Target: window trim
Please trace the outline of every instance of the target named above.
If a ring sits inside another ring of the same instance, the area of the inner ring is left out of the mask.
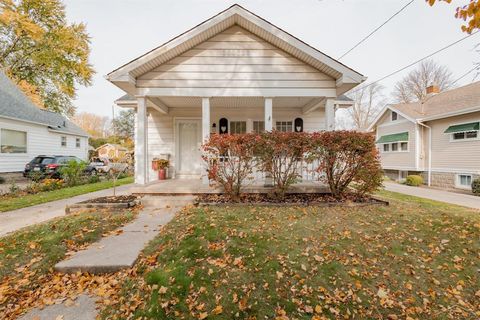
[[[399,120],[398,115],[399,114],[395,111],[391,111],[391,113],[390,118],[392,122],[398,121]],[[393,117],[395,114],[396,118],[394,120]]]
[[[75,146],[77,149],[81,148],[81,139],[80,137],[76,137],[75,140]]]
[[[0,128],[0,154],[3,156],[15,156],[24,155],[28,154],[29,150],[29,135],[28,131],[13,129],[6,127],[2,128]],[[1,151],[1,134],[2,130],[7,130],[20,132],[25,133],[26,147],[25,152],[19,153],[5,153]]]
[[[383,153],[394,153],[392,154],[401,153],[406,153],[410,152],[410,142],[408,141],[395,141],[397,142],[384,143],[378,144],[381,145],[380,152]],[[402,150],[401,148],[401,144],[403,143],[407,143],[407,150]],[[393,151],[392,146],[392,144],[398,144],[398,148],[397,151]],[[389,151],[384,151],[384,145],[389,145]]]
[[[279,132],[295,132],[294,123],[294,121],[290,119],[274,119],[274,121],[272,121],[273,129]],[[290,122],[292,130],[290,131],[281,131],[277,130],[277,122]]]
[[[232,130],[232,123],[240,122],[244,122],[245,124],[245,133],[248,133],[248,119],[242,120],[237,120],[233,119],[235,120],[229,120],[228,125],[228,134],[239,134],[237,133],[233,133]]]
[[[476,130],[478,131],[471,131],[473,132],[477,132],[477,136],[478,137],[474,138],[454,139],[454,134],[456,133],[447,133],[449,136],[449,142],[457,143],[458,142],[462,142],[479,141],[480,139],[480,130]],[[480,120],[468,120],[470,121],[466,121],[457,123],[451,123],[447,125],[447,128],[451,126],[461,125],[473,122],[480,122]]]
[[[62,148],[66,148],[68,144],[67,140],[68,142],[67,136],[62,135],[61,137],[60,135],[60,141],[61,139],[60,143],[61,141],[60,146]],[[63,145],[63,140],[65,137],[65,145]]]
[[[463,185],[460,184],[461,179],[459,178],[462,176],[468,176],[470,177],[470,181],[473,181],[473,175],[468,173],[458,173],[456,174],[455,175],[455,188],[459,189],[470,190],[471,190],[471,184],[467,186]]]

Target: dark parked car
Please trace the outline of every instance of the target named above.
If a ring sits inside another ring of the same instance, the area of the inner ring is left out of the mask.
[[[37,173],[41,177],[57,178],[61,178],[60,169],[61,167],[66,165],[73,160],[78,162],[82,162],[82,160],[74,156],[61,156],[39,155],[33,159],[33,160],[26,164],[23,175],[26,177],[30,177]],[[92,175],[96,175],[97,173],[96,169],[92,166],[88,165],[85,169],[85,174]]]

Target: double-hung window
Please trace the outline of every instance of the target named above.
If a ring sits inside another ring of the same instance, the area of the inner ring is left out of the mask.
[[[67,145],[67,137],[65,136],[61,136],[61,147],[66,147]]]

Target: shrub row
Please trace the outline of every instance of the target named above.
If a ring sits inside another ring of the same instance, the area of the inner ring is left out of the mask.
[[[234,200],[238,200],[242,189],[255,169],[265,172],[272,180],[274,188],[274,196],[281,199],[290,186],[299,181],[304,164],[315,164],[313,171],[320,173],[319,180],[329,186],[333,196],[339,199],[344,197],[352,188],[356,195],[362,196],[378,189],[381,185],[383,175],[374,139],[372,134],[349,131],[320,132],[310,133],[287,133],[274,131],[258,134],[250,133],[246,134],[224,135],[214,134],[203,146],[203,158],[207,166],[208,176],[210,181],[223,187],[225,194],[229,196]]]

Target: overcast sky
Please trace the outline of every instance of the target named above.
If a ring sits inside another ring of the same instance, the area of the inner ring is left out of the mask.
[[[65,0],[68,18],[72,21],[86,23],[91,39],[91,61],[97,73],[92,86],[79,88],[78,97],[75,102],[78,112],[84,111],[111,116],[113,100],[123,95],[122,91],[103,78],[107,73],[207,19],[235,3],[239,4],[336,59],[410,0],[253,0],[245,1],[199,0]],[[368,82],[373,81],[465,36],[460,30],[461,21],[454,19],[455,6],[468,1],[454,0],[452,5],[440,3],[431,8],[422,0],[417,0],[369,39],[345,57],[342,62],[368,77]],[[459,77],[472,68],[480,59],[480,54],[475,51],[474,45],[480,42],[480,33],[435,56],[436,61],[449,67],[455,77]],[[388,95],[391,91],[394,83],[407,73],[410,69],[382,82]],[[472,81],[473,73],[458,83],[465,84]]]

